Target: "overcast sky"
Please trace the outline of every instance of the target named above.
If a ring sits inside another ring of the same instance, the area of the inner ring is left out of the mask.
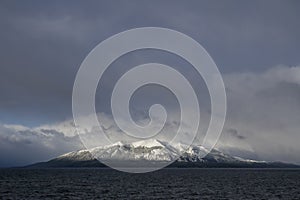
[[[63,153],[82,148],[72,125],[72,89],[75,77],[81,63],[88,53],[100,42],[112,35],[132,28],[154,26],[169,28],[185,33],[199,42],[208,52],[214,60],[223,76],[228,99],[228,111],[225,126],[218,147],[227,153],[250,158],[300,163],[300,126],[300,22],[300,1],[238,1],[213,1],[140,1],[5,1],[0,3],[0,166],[8,166],[21,165],[49,159]],[[172,66],[189,78],[194,86],[199,88],[197,96],[206,96],[202,78],[194,75],[192,67],[175,56],[164,52],[146,50],[130,53],[114,62],[102,81],[103,87],[97,91],[97,109],[107,124],[111,123],[108,101],[115,82],[131,66],[154,61]],[[156,90],[157,95],[149,97],[145,91],[136,94],[136,100],[143,103],[132,103],[137,107],[143,104],[151,104],[151,98],[156,98],[166,92],[155,88],[147,88],[148,93]],[[162,100],[171,110],[178,105],[176,101],[170,100],[172,95],[166,94]],[[209,112],[209,105],[204,101],[202,110]],[[109,130],[114,131],[114,126],[109,126]]]

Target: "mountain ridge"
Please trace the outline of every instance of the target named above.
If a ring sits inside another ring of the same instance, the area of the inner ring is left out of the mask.
[[[189,146],[184,144],[179,143],[173,146],[170,145],[166,142],[150,139],[152,140],[147,140],[130,143],[119,142],[109,145],[97,147],[89,150],[80,150],[67,153],[45,162],[36,163],[25,167],[34,168],[48,168],[71,167],[107,167],[97,160],[105,161],[109,161],[111,160],[121,162],[119,163],[128,162],[133,163],[133,167],[135,162],[156,163],[162,162],[169,163],[175,161],[167,167],[191,168],[189,167],[202,168],[208,168],[212,167],[217,168],[299,168],[300,166],[294,164],[279,162],[274,162],[251,160],[225,154],[215,149],[209,152],[203,147],[199,145],[193,145]]]

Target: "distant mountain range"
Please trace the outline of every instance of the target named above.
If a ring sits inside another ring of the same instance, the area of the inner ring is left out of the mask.
[[[167,163],[173,160],[177,160],[167,167],[192,168],[192,167],[201,168],[208,168],[212,167],[219,168],[298,168],[300,166],[293,164],[278,162],[273,162],[250,160],[232,156],[225,154],[215,149],[208,153],[206,149],[201,146],[192,145],[191,147],[183,144],[179,144],[172,146],[167,143],[157,140],[151,139],[128,144],[126,143],[118,142],[114,144],[106,146],[98,147],[88,150],[81,150],[68,153],[62,155],[47,162],[40,162],[26,167],[33,168],[54,168],[77,167],[107,167],[95,158],[106,161],[110,161],[112,160],[121,163],[131,163],[133,167],[135,163],[141,162],[146,163],[160,163],[164,162]],[[207,155],[203,157],[207,153]]]

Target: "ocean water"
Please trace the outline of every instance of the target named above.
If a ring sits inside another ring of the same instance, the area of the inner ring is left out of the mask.
[[[166,169],[150,173],[142,174],[132,174],[124,173],[109,169],[81,169],[0,169],[0,199],[244,199],[300,199],[300,170],[274,169]]]

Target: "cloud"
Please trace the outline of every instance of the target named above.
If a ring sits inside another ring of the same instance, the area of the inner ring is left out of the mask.
[[[171,28],[185,33],[201,43],[208,51],[219,66],[221,72],[244,71],[258,71],[280,63],[293,64],[299,63],[300,28],[298,24],[299,13],[297,3],[274,1],[270,2],[252,1],[248,3],[208,1],[204,2],[194,1],[187,3],[181,1],[149,2],[134,1],[104,2],[84,2],[76,1],[71,5],[66,2],[58,4],[54,3],[28,2],[24,3],[0,2],[0,22],[1,26],[0,39],[1,65],[0,84],[0,91],[1,95],[0,104],[0,118],[3,123],[19,123],[31,126],[62,121],[71,117],[71,102],[72,88],[77,70],[85,57],[97,44],[112,35],[125,30],[138,27],[153,26]],[[113,79],[116,73],[108,77]],[[138,53],[137,58],[143,58]],[[122,62],[122,68],[126,60]]]
[[[300,148],[298,144],[300,140],[299,128],[300,116],[300,83],[299,78],[300,66],[291,67],[283,66],[278,66],[265,71],[261,73],[249,73],[251,72],[225,74],[223,77],[226,85],[228,101],[228,111],[225,126],[217,147],[224,152],[237,156],[248,158],[266,160],[291,162],[300,163],[299,152],[300,154]],[[18,165],[30,163],[49,159],[63,153],[84,148],[79,139],[76,133],[75,126],[72,120],[67,120],[58,123],[43,125],[34,128],[30,128],[20,125],[0,125],[0,132],[1,142],[0,149],[0,158],[2,166]],[[99,120],[103,129],[111,140],[112,142],[123,141],[130,141],[130,138],[120,130],[113,120],[112,116],[104,113],[98,113]],[[170,140],[175,134],[179,125],[178,120],[178,115],[171,112],[166,124],[163,130],[158,137],[163,140]],[[147,114],[143,112],[133,115],[138,124],[146,120]],[[197,143],[203,140],[198,138]],[[93,128],[88,132],[93,133]],[[204,113],[205,117],[209,113]]]
[[[1,65],[0,82],[0,111],[1,163],[13,163],[13,159],[18,160],[22,163],[47,159],[77,148],[77,142],[74,125],[68,119],[72,117],[72,89],[77,70],[85,56],[101,41],[116,33],[132,28],[148,26],[156,26],[170,28],[180,31],[192,37],[204,46],[218,65],[224,76],[228,99],[228,112],[224,132],[217,147],[234,149],[240,155],[247,151],[259,155],[261,159],[291,161],[300,163],[298,142],[299,140],[300,93],[299,84],[299,60],[300,34],[298,2],[264,1],[239,2],[197,1],[186,3],[182,1],[148,2],[133,1],[112,2],[82,2],[78,1],[71,4],[66,3],[25,2],[27,3],[0,2],[0,23],[1,27],[0,38]],[[192,79],[192,83],[195,88],[201,87],[201,83],[197,82],[198,78],[192,70],[187,70],[188,66],[178,59],[173,59],[160,52],[147,57],[149,50],[142,54],[127,55],[116,61],[115,69],[108,73],[103,91],[96,99],[100,96],[101,107],[108,108],[110,96],[108,89],[112,88],[117,78],[130,67],[147,62],[160,61],[177,69]],[[106,130],[117,136],[119,131],[107,114]],[[144,93],[137,100],[141,100],[142,104],[152,103]],[[170,120],[166,132],[171,132],[177,125]],[[160,95],[165,91],[156,96],[162,97],[168,105],[173,104],[168,97]],[[209,103],[200,109],[209,112]],[[272,67],[279,64],[296,65],[292,67],[283,66]],[[208,118],[205,111],[200,118]],[[202,94],[199,89],[200,98],[202,102]],[[2,125],[15,123],[19,125]],[[159,57],[156,61],[152,57]],[[133,104],[137,104],[133,98]],[[206,125],[208,119],[204,119]]]
[[[45,161],[65,153],[86,148],[91,148],[96,146],[107,145],[107,143],[103,143],[103,138],[99,138],[99,134],[94,127],[91,127],[85,131],[87,136],[85,138],[85,134],[81,135],[81,139],[77,134],[76,129],[81,130],[80,126],[75,127],[75,125],[72,119],[58,123],[48,124],[32,128],[20,125],[16,125],[0,124],[0,167],[29,165],[27,164],[38,162]],[[100,124],[108,138],[109,138],[112,144],[119,141],[128,142],[138,141],[140,139],[135,139],[130,137],[117,126],[111,116],[104,113],[98,113],[98,117],[101,123]],[[176,134],[179,124],[180,123],[170,116],[169,116],[165,125],[161,132],[155,138],[165,141],[170,141]],[[141,124],[145,122],[145,113],[139,114],[137,123]],[[80,139],[87,142],[83,144]],[[90,120],[86,120],[87,124]]]
[[[232,136],[237,138],[241,140],[246,139],[246,137],[242,135],[240,135],[237,129],[229,128],[231,129],[228,129],[224,132],[227,133],[228,133]]]
[[[299,79],[300,67],[298,66],[291,67],[283,66],[278,66],[265,71],[261,73],[249,73],[251,72],[225,74],[223,77],[226,85],[228,101],[228,110],[227,117],[223,133],[216,147],[225,152],[242,157],[266,160],[275,160],[300,163],[299,152],[300,154],[300,148],[298,144],[300,140],[299,128],[300,116],[300,83]],[[4,124],[0,125],[0,154],[1,166],[22,165],[45,160],[67,152],[84,148],[76,133],[75,125],[72,120],[67,120],[58,123],[43,125],[32,128],[20,125],[10,125]],[[130,142],[130,138],[120,130],[113,120],[112,116],[104,113],[99,113],[98,116],[102,127],[110,139],[114,142],[121,140]],[[158,137],[163,140],[170,140],[175,134],[179,125],[178,120],[178,115],[171,112],[166,124],[163,130]],[[135,113],[134,117],[138,124],[146,120],[147,114],[143,112]],[[198,138],[197,143],[202,140]],[[204,113],[205,117],[209,113]],[[92,128],[89,132],[93,132]]]
[[[295,162],[300,163],[300,159],[299,155],[300,151],[299,145],[300,137],[299,129],[300,115],[300,82],[299,80],[300,66],[289,67],[285,66],[277,66],[265,71],[261,73],[247,72],[226,74],[223,76],[227,90],[228,104],[228,109],[227,118],[223,134],[219,143],[219,146],[225,145],[235,147],[241,149],[245,147],[245,141],[249,151],[253,151],[260,159],[267,160],[277,160],[289,162]],[[228,132],[230,136],[235,136],[240,140],[228,139]],[[242,133],[245,137],[241,142],[239,133]]]
[[[43,161],[53,158],[61,154],[71,151],[84,148],[83,147],[78,137],[79,136],[67,136],[62,132],[53,129],[49,129],[29,128],[24,126],[16,125],[5,125],[1,124],[0,127],[0,167],[19,166],[26,165],[31,163]]]

